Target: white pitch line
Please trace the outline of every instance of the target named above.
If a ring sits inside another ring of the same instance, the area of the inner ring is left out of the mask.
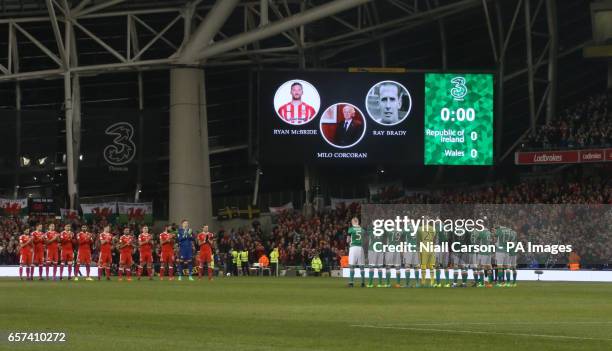
[[[608,341],[612,341],[612,339],[604,338],[581,337],[575,336],[554,335],[540,334],[516,333],[507,333],[487,331],[477,331],[463,330],[449,329],[427,328],[401,327],[386,326],[366,325],[351,325],[351,327],[364,328],[383,329],[406,330],[420,331],[439,332],[459,333],[470,334],[478,334],[512,336],[534,337],[566,339],[583,340]]]
[[[492,325],[496,326],[498,325],[502,326],[507,325],[572,325],[612,325],[612,321],[553,321],[549,322],[449,322],[433,323],[429,322],[421,323],[419,322],[411,323],[410,326],[434,326],[457,325]],[[402,327],[407,325],[405,324],[391,324],[384,326],[391,327]]]

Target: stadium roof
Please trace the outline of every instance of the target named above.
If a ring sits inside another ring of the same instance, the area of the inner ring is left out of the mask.
[[[220,168],[218,179],[244,180],[243,157],[232,156],[243,151],[249,132],[235,129],[236,120],[225,121],[225,110],[240,115],[241,125],[247,125],[248,105],[245,100],[238,108],[226,98],[237,89],[248,90],[248,80],[238,81],[251,68],[293,68],[317,69],[380,66],[430,70],[482,70],[496,72],[501,83],[497,90],[504,117],[498,147],[503,155],[528,130],[533,121],[544,121],[549,95],[565,101],[605,86],[605,64],[585,64],[581,50],[591,39],[589,4],[583,1],[514,0],[510,1],[476,0],[376,0],[304,0],[213,1],[209,0],[0,0],[0,82],[20,82],[22,108],[61,108],[63,101],[63,76],[67,72],[81,76],[83,108],[112,101],[118,106],[138,101],[137,81],[131,72],[162,71],[175,65],[196,64],[207,68],[210,133]],[[145,107],[163,107],[167,102],[167,75],[152,72],[145,75]],[[3,84],[0,105],[14,107],[15,95],[12,85]]]
[[[534,28],[547,18],[542,1],[417,0],[413,1],[381,0],[377,1],[357,0],[317,1],[244,1],[226,0],[218,3],[227,8],[208,19],[212,24],[209,44],[199,42],[191,59],[209,66],[224,65],[294,63],[307,68],[354,65],[399,65],[422,69],[424,61],[430,61],[427,67],[442,68],[441,51],[445,45],[448,66],[467,67],[495,67],[491,43],[499,38],[500,27],[506,35],[518,8],[518,25],[512,28],[518,33],[508,43],[508,49],[516,48],[526,36],[520,30],[524,18],[521,3],[531,3]],[[40,77],[62,73],[60,61],[67,60],[58,48],[65,40],[66,22],[74,28],[76,57],[68,65],[74,72],[152,68],[184,61],[178,59],[177,50],[191,38],[185,34],[185,26],[197,28],[214,7],[215,1],[146,0],[84,0],[70,2],[66,0],[0,0],[0,37],[5,39],[0,52],[5,70],[1,80]],[[559,15],[573,15],[568,21],[560,21],[559,29],[570,28],[573,35],[588,34],[565,47],[581,44],[589,35],[587,7],[573,2],[559,2]],[[17,53],[15,60],[22,58],[19,69],[7,68],[10,37],[16,41]],[[463,56],[460,60],[450,59],[458,50]],[[290,24],[300,21],[306,24],[301,27]],[[285,24],[286,30],[273,30]],[[405,58],[400,60],[394,52]]]

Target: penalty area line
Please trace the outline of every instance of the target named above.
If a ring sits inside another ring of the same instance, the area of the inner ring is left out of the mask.
[[[491,335],[512,336],[533,337],[546,338],[559,339],[582,340],[605,341],[612,341],[612,339],[606,338],[599,338],[585,337],[573,336],[557,335],[541,334],[519,333],[510,333],[487,331],[460,330],[454,329],[427,328],[409,327],[385,326],[369,325],[350,325],[350,327],[359,328],[384,329],[403,330],[430,332],[442,332],[466,334],[482,334]]]

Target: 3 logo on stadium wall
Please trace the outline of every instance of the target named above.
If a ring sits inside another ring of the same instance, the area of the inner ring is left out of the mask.
[[[119,166],[124,166],[133,160],[136,154],[136,146],[133,140],[134,136],[134,129],[133,125],[127,122],[119,122],[109,126],[105,131],[105,135],[114,136],[112,143],[106,146],[103,151],[103,155],[106,162],[110,165],[109,170],[120,170],[127,171],[127,167],[123,167],[119,168]]]

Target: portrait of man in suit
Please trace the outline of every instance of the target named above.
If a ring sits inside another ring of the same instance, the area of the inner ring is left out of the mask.
[[[355,108],[351,105],[343,105],[341,112],[342,117],[339,121],[337,126],[336,131],[335,141],[337,145],[342,146],[347,146],[355,143],[361,136],[363,132],[363,123],[355,118]]]
[[[332,146],[338,148],[347,148],[356,145],[364,135],[366,130],[366,121],[362,112],[355,106],[349,103],[336,103],[327,108],[323,113],[320,120],[320,128],[321,134],[326,142]]]

